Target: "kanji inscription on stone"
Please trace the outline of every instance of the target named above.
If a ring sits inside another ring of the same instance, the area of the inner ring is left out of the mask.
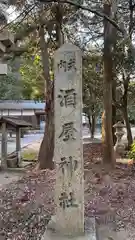
[[[79,204],[75,203],[74,195],[73,192],[70,192],[69,195],[65,192],[62,192],[60,197],[59,198],[59,203],[60,207],[64,208],[63,209],[71,207],[78,207],[78,205]]]
[[[68,89],[66,90],[60,89],[60,95],[59,93],[58,97],[60,100],[60,105],[61,107],[65,106],[66,107],[71,106],[75,108],[76,104],[76,94],[75,89]]]
[[[72,177],[74,171],[76,171],[78,163],[76,159],[75,159],[71,156],[67,157],[62,157],[60,163],[59,162],[59,167],[62,171],[63,174],[65,174],[65,170],[67,170],[69,172],[71,177]]]
[[[77,131],[74,127],[74,123],[73,122],[69,122],[62,125],[62,131],[59,137],[60,139],[62,136],[63,140],[63,141],[74,140],[75,140],[75,132],[77,132]]]
[[[57,68],[59,72],[62,68],[64,71],[65,72],[72,70],[76,71],[76,64],[75,55],[74,54],[70,54],[69,52],[68,56],[69,55],[68,57],[67,54],[66,55],[65,53],[64,59],[60,59],[58,63],[57,64]]]

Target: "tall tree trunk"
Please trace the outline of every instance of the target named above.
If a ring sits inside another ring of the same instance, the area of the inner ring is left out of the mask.
[[[96,124],[96,118],[95,114],[92,114],[91,117],[88,113],[87,117],[88,115],[89,127],[91,135],[91,139],[94,139]]]
[[[53,163],[54,143],[54,109],[53,94],[53,90],[52,83],[50,77],[49,70],[49,57],[48,52],[47,45],[44,38],[44,26],[41,26],[39,30],[40,45],[42,58],[43,68],[43,72],[45,79],[46,84],[45,101],[46,106],[45,107],[45,122],[46,122],[45,126],[45,130],[44,135],[40,148],[38,158],[39,164],[39,168],[42,169],[49,168],[47,169],[52,169],[53,167]]]
[[[117,140],[115,133],[116,131],[114,127],[113,127],[116,123],[116,105],[114,104],[116,101],[116,82],[115,75],[113,79],[112,93],[112,97],[113,101],[112,106],[112,130],[113,140],[113,144],[114,146]]]
[[[125,121],[127,132],[128,148],[129,150],[130,148],[130,147],[133,142],[132,134],[129,120],[128,113],[128,98],[127,100],[128,96],[128,91],[130,79],[130,75],[129,75],[125,77],[124,73],[123,72],[123,77],[124,89],[124,93],[122,97],[122,110],[121,108],[123,115],[123,117]]]
[[[128,103],[127,97],[128,95],[128,88],[130,79],[130,75],[128,75],[125,79],[124,72],[123,75],[124,89],[124,93],[122,97],[122,108],[121,108],[123,115],[123,117],[125,121],[127,132],[128,148],[128,150],[133,142],[132,134],[131,129],[131,128],[128,115],[128,107],[127,109]]]
[[[89,113],[87,114],[89,125],[89,129],[91,134],[91,126],[92,128],[91,117]]]
[[[40,146],[39,154],[38,157],[39,165],[40,169],[53,169],[54,167],[53,159],[54,149],[54,120],[53,101],[49,102],[51,103],[46,103],[46,115],[45,122],[46,122],[45,126],[45,130],[42,142]]]
[[[112,91],[112,101],[113,99],[112,106],[112,127],[113,141],[113,145],[115,145],[117,140],[117,138],[115,134],[116,130],[113,126],[115,125],[117,120],[116,117],[116,111],[117,113],[116,104],[116,87],[117,83],[116,76],[116,67],[115,54],[117,50],[117,44],[116,46],[117,40],[117,32],[116,28],[113,28],[112,32],[113,36],[113,51],[114,55],[113,62],[113,76]],[[117,20],[117,12],[118,11],[114,12],[114,18],[116,22]]]
[[[44,26],[41,26],[39,30],[40,44],[42,58],[43,66],[43,70],[45,78],[46,85],[45,100],[46,105],[45,110],[45,123],[46,121],[44,135],[40,148],[38,157],[39,167],[41,169],[53,169],[54,167],[53,157],[54,153],[54,102],[54,90],[53,81],[51,81],[50,77],[49,60],[49,56],[48,52],[47,45],[44,38]],[[59,3],[57,4],[56,5],[56,12],[55,10],[56,18],[56,36],[57,46],[59,47],[63,42],[63,37],[61,29],[62,23],[62,8]]]
[[[130,79],[130,75],[129,73],[126,79],[125,78],[123,74],[124,86],[123,104],[121,105],[123,105],[122,112],[123,112],[123,116],[125,121],[127,132],[128,148],[129,150],[130,148],[130,147],[133,142],[132,134],[131,129],[130,123],[129,121],[127,105],[128,105],[127,97],[128,95],[128,90]],[[133,24],[133,19],[134,5],[133,0],[129,0],[129,6],[130,16],[129,29],[130,39],[132,43],[132,36],[133,30],[132,32]],[[132,60],[132,48],[131,50],[129,46],[129,51],[128,53]]]
[[[91,129],[91,138],[94,139],[95,132],[96,126],[96,118],[95,114],[92,114],[91,119],[92,117],[92,121],[90,122],[92,122]]]
[[[114,165],[115,161],[115,157],[113,145],[112,126],[112,90],[113,72],[112,59],[111,46],[112,48],[111,39],[111,34],[110,23],[106,20],[104,18],[104,52],[103,56],[104,68],[104,111],[105,117],[104,121],[105,131],[105,138],[103,144],[103,162],[105,163]],[[111,15],[111,3],[107,3],[105,0],[104,9],[104,13],[110,17]]]
[[[113,127],[116,123],[116,107],[113,103],[112,108],[112,130],[113,140],[113,144],[114,146],[117,140],[115,133],[116,131],[114,127]]]
[[[101,125],[102,123],[101,130],[102,138],[102,142],[104,145],[105,139],[105,111],[103,111],[102,116],[102,121]]]
[[[127,133],[128,147],[129,150],[130,148],[130,147],[133,142],[132,134],[131,129],[131,128],[128,115],[127,107],[125,105],[122,110],[123,112],[123,117],[126,125]]]

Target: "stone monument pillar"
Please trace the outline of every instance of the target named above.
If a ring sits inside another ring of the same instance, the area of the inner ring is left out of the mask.
[[[62,235],[75,235],[84,233],[84,200],[83,171],[83,148],[81,128],[82,128],[82,58],[80,49],[73,45],[69,44],[65,44],[56,51],[54,60],[55,78],[55,146],[54,159],[56,166],[56,189],[55,193],[56,213],[56,230]]]
[[[84,224],[84,177],[83,154],[82,129],[82,59],[82,55],[79,48],[71,44],[66,43],[57,50],[54,57],[54,66],[55,82],[54,86],[55,94],[54,92],[55,118],[55,144],[54,159],[56,170],[55,204],[56,205],[55,216],[49,224],[42,240],[65,240],[69,239],[82,240],[89,240],[87,239],[95,240],[96,238],[94,225],[92,221]],[[84,225],[88,227],[90,235],[84,231]]]

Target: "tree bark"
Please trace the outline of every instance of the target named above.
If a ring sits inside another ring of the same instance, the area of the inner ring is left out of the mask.
[[[104,52],[103,56],[104,68],[104,118],[105,136],[103,144],[103,162],[106,164],[110,164],[114,165],[115,161],[115,157],[113,145],[112,126],[112,91],[113,71],[112,59],[111,46],[112,48],[111,40],[110,25],[105,19],[104,22]],[[104,6],[104,13],[109,16],[111,15],[111,4],[105,3]]]
[[[46,85],[45,100],[46,105],[45,110],[45,130],[43,139],[40,148],[38,157],[39,167],[41,169],[53,169],[54,167],[53,157],[54,153],[54,133],[55,135],[54,128],[54,83],[50,78],[49,57],[47,46],[47,45],[44,38],[44,26],[42,25],[39,30],[40,44],[43,66],[43,71],[45,78]],[[57,46],[60,47],[60,46],[63,42],[64,41],[61,29],[62,21],[62,6],[58,3],[56,6],[56,12],[55,10],[56,18],[56,36]]]
[[[105,111],[103,111],[102,116],[102,124],[101,128],[102,140],[103,145],[105,141]]]
[[[129,150],[131,145],[132,145],[133,141],[132,135],[131,128],[128,115],[127,107],[125,105],[122,110],[123,112],[123,117],[126,125],[127,133],[128,147]]]
[[[114,146],[117,140],[115,133],[116,131],[114,127],[113,127],[116,123],[116,105],[114,104],[116,101],[116,81],[114,76],[113,80],[112,93],[113,104],[112,102],[112,130],[113,140],[113,144]]]
[[[130,75],[129,73],[126,79],[125,78],[123,75],[124,85],[124,90],[123,101],[123,105],[122,103],[123,107],[122,110],[124,119],[125,121],[127,132],[128,148],[129,150],[130,148],[130,147],[133,142],[132,134],[131,129],[131,128],[128,115],[128,111],[127,107],[128,103],[127,98],[128,94],[128,90],[130,79]],[[132,42],[132,36],[133,30],[132,32],[133,24],[133,19],[134,5],[132,0],[129,0],[129,6],[130,16],[129,29],[130,39]],[[132,56],[132,52],[130,48],[129,51],[129,57]]]
[[[91,129],[91,138],[94,139],[95,132],[96,124],[96,118],[95,114],[92,114],[91,119],[92,117],[92,121],[90,122],[92,122]]]
[[[114,105],[112,105],[112,129],[113,141],[113,145],[115,145],[117,140],[115,133],[116,131],[114,127],[113,127],[116,123],[116,106]]]
[[[117,138],[115,134],[116,130],[113,126],[115,125],[117,120],[116,117],[117,110],[116,106],[115,102],[116,104],[116,87],[117,83],[116,76],[116,63],[115,58],[114,56],[113,60],[113,67],[112,65],[113,69],[113,75],[112,90],[112,101],[113,99],[112,104],[112,127],[113,141],[113,145],[115,145],[117,140]],[[116,41],[117,43],[117,32],[115,28],[113,28],[113,33],[112,31],[113,37],[113,52],[115,57],[115,51],[116,52],[117,50]],[[117,19],[117,12],[114,13],[114,18]]]
[[[92,126],[90,114],[87,114],[89,125],[89,129],[91,134],[91,126],[92,128],[91,124]]]
[[[53,90],[52,83],[50,79],[49,66],[49,56],[48,52],[47,45],[44,38],[44,26],[41,26],[39,30],[40,45],[42,58],[43,68],[43,72],[45,79],[46,85],[45,90],[46,88],[45,97],[45,104],[46,102],[45,111],[45,129],[44,136],[42,142],[40,146],[39,154],[38,156],[39,168],[42,169],[48,168],[49,169],[53,169],[54,165],[53,163],[54,143],[54,107],[53,94]]]
[[[128,148],[129,150],[130,148],[130,147],[133,142],[132,134],[129,120],[128,113],[128,107],[127,109],[128,103],[128,91],[130,79],[130,75],[128,75],[125,79],[124,73],[123,75],[124,89],[124,93],[122,97],[122,109],[123,117],[125,121],[127,132]]]
[[[91,116],[88,114],[89,127],[91,135],[91,139],[94,139],[96,124],[96,118],[95,114],[91,114],[93,115]]]
[[[38,157],[39,165],[40,169],[53,169],[54,167],[53,157],[54,151],[54,106],[53,95],[52,97],[48,96],[51,95],[48,93],[46,97],[47,98],[50,100],[46,101],[45,116],[45,130],[44,135],[40,148]],[[53,94],[53,89],[52,91],[52,96]]]

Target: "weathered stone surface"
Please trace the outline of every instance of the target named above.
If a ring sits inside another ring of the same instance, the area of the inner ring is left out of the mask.
[[[9,32],[11,31],[6,30],[4,32],[3,30],[0,34],[0,42],[3,42],[1,43],[7,47],[11,46],[14,42],[14,37],[13,33]]]
[[[5,53],[6,52],[6,48],[0,41],[0,53]]]
[[[7,64],[0,63],[0,75],[7,75],[8,69],[7,68]]]
[[[55,110],[55,146],[54,159],[56,167],[56,189],[55,193],[56,213],[55,230],[61,234],[66,235],[78,235],[84,233],[84,202],[83,169],[83,148],[81,132],[82,122],[82,58],[80,49],[75,46],[71,44],[64,44],[61,48],[57,50],[55,54],[54,64],[55,72]]]
[[[53,229],[49,229],[50,226],[48,224],[48,227],[46,231],[41,240],[94,240],[98,239],[96,237],[96,230],[95,219],[94,218],[90,218],[86,220],[85,226],[85,230],[84,234],[83,234],[79,236],[72,236],[74,237],[70,236],[71,237],[67,236],[62,236],[57,233],[58,232],[53,231]],[[55,220],[56,219],[53,219],[53,223]]]

